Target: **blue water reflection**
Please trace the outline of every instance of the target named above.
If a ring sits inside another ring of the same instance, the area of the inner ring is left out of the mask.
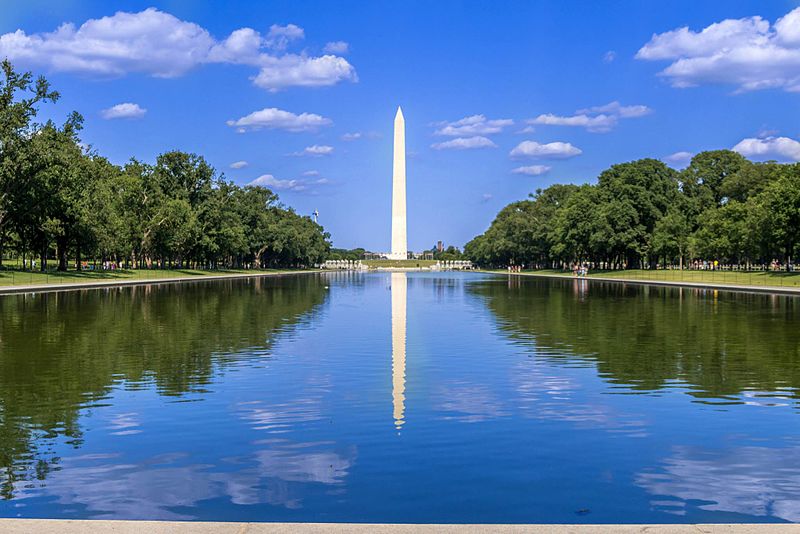
[[[673,522],[800,521],[800,443],[797,430],[800,345],[796,298],[460,273],[346,273],[0,298],[0,515],[28,517],[296,521],[439,522]]]

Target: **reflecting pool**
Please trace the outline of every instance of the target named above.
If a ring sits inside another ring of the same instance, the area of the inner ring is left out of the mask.
[[[165,519],[258,521],[631,523],[800,521],[800,300],[794,297],[469,273],[385,273],[312,274],[0,297],[0,516],[13,517]]]

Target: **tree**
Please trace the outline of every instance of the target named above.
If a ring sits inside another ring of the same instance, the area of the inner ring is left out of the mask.
[[[740,172],[744,168],[750,164],[743,156],[730,150],[703,151],[694,156],[687,168],[682,171],[680,175],[682,190],[687,197],[693,200],[695,213],[698,214],[710,207],[721,205],[725,199],[724,186],[726,180]]]
[[[604,210],[612,232],[616,235],[623,237],[615,248],[625,256],[628,267],[643,263],[650,255],[650,239],[658,221],[679,196],[677,172],[656,159],[643,159],[637,161],[615,165],[600,174],[598,181],[602,202],[614,205],[614,210]]]
[[[784,166],[784,171],[778,179],[770,183],[762,192],[753,198],[753,208],[750,212],[750,220],[757,233],[763,250],[774,253],[784,260],[788,271],[800,239],[800,164]]]
[[[597,209],[597,201],[598,191],[590,185],[584,185],[579,188],[568,197],[553,221],[555,241],[551,251],[554,256],[570,262],[583,262],[596,256],[597,244],[594,238],[597,231],[599,220]]]
[[[572,185],[563,185],[557,184],[544,189],[538,189],[530,195],[530,199],[510,204],[500,211],[485,234],[477,237],[464,246],[464,255],[476,263],[497,266],[509,264],[513,259],[514,263],[543,266],[552,260],[552,248],[556,244],[555,227],[555,217],[567,200],[578,188]]]
[[[349,260],[356,261],[362,259],[367,251],[363,248],[348,249],[332,248],[325,259],[328,260]]]
[[[543,189],[537,189],[534,194],[528,196],[534,200],[530,210],[532,247],[532,256],[528,260],[543,266],[547,264],[556,241],[554,226],[557,213],[574,193],[578,190],[578,186],[570,185],[555,184]]]
[[[720,192],[723,198],[743,202],[763,191],[771,182],[776,180],[783,171],[783,166],[774,162],[758,163],[753,163],[747,162],[734,173],[727,175],[723,180]]]
[[[100,257],[102,261],[108,258],[130,257],[130,249],[126,246],[127,236],[122,202],[124,198],[121,188],[123,178],[122,169],[97,154],[88,154],[83,157],[84,171],[87,175],[86,184],[79,201],[80,221],[77,229],[75,243],[75,257],[77,268],[81,268],[81,261],[84,256]]]
[[[719,208],[711,208],[702,214],[699,220],[699,227],[692,237],[693,248],[699,257],[719,259],[725,262],[740,262],[748,256],[748,252],[752,250],[752,237],[748,219],[749,208],[746,204],[732,200]]]
[[[261,257],[271,245],[271,225],[276,216],[278,198],[271,190],[258,186],[247,186],[241,189],[235,190],[233,194],[237,199],[235,203],[237,211],[245,231],[245,252],[255,265],[262,267]]]
[[[66,272],[68,251],[72,244],[78,237],[86,213],[81,208],[84,193],[87,187],[87,177],[82,150],[79,144],[78,133],[81,129],[83,120],[79,114],[73,113],[59,130],[51,121],[36,133],[33,144],[35,155],[39,160],[38,171],[35,175],[33,188],[37,193],[36,201],[26,207],[42,220],[41,229],[41,269],[45,270],[48,251],[51,243],[55,242],[58,261],[58,270]]]
[[[671,208],[664,217],[657,222],[652,235],[651,242],[651,248],[656,255],[664,258],[666,263],[677,257],[679,260],[679,268],[683,271],[684,261],[684,257],[688,249],[690,234],[690,226],[685,211],[678,208]]]
[[[40,77],[34,82],[31,72],[18,73],[7,59],[0,62],[2,73],[0,80],[0,266],[10,227],[14,224],[12,211],[22,212],[26,208],[19,204],[18,197],[25,194],[28,187],[32,167],[30,146],[37,126],[33,121],[38,113],[38,105],[43,102],[56,102],[60,95],[51,89],[49,83],[44,77]]]
[[[535,246],[531,213],[533,202],[526,200],[513,203],[500,211],[483,238],[479,241],[472,244],[468,243],[465,249],[471,250],[474,255],[482,261],[492,265],[503,265],[524,263],[535,255]]]

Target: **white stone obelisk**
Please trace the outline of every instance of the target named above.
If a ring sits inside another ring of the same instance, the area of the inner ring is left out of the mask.
[[[406,206],[406,178],[405,123],[401,108],[398,107],[394,123],[393,183],[392,204],[392,234],[390,259],[403,260],[407,259],[407,229]]]

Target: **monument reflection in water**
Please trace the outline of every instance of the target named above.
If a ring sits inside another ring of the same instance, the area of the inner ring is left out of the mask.
[[[393,416],[396,427],[399,431],[404,423],[405,399],[406,346],[406,325],[407,319],[406,315],[407,299],[407,278],[405,272],[392,272],[391,277],[391,301],[392,311],[391,315],[392,325],[392,388]]]

